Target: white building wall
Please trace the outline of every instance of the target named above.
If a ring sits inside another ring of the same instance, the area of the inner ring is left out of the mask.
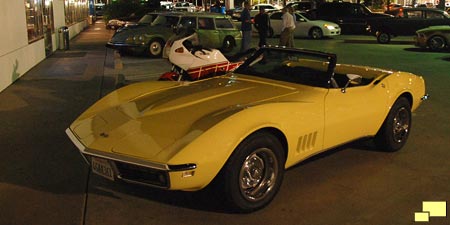
[[[0,21],[2,21],[2,29],[0,41],[0,92],[2,91],[36,65],[46,58],[45,53],[44,38],[28,44],[25,7],[23,0],[0,0]],[[52,36],[53,49],[55,52],[58,48],[59,41],[58,28],[65,26],[64,0],[53,0],[53,14],[54,18],[55,32]],[[82,31],[88,25],[87,20],[73,25],[69,27],[69,33],[71,39]]]

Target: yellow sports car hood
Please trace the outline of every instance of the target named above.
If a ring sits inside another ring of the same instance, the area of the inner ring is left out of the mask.
[[[148,91],[137,96],[121,102],[115,102],[107,98],[118,94],[113,92],[108,96],[98,102],[78,118],[70,127],[82,143],[88,148],[150,160],[163,163],[168,160],[182,148],[215,124],[227,117],[247,107],[270,101],[279,101],[283,98],[298,92],[298,90],[289,86],[266,82],[265,80],[258,80],[243,76],[239,78],[229,75],[201,81],[188,83],[156,89],[152,87],[152,82],[148,82]],[[128,91],[133,90],[133,85],[125,87]],[[120,89],[115,92],[125,91]]]

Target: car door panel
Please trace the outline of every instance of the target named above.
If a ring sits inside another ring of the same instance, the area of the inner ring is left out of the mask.
[[[334,146],[338,143],[343,143],[354,140],[358,138],[370,135],[374,135],[384,120],[386,113],[386,107],[388,95],[388,90],[384,84],[374,85],[370,85],[355,87],[351,87],[346,89],[344,94],[340,88],[329,89],[330,91],[326,97],[325,102],[325,131],[324,148],[329,148]]]

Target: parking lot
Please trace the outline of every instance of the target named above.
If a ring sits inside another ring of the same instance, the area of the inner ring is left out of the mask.
[[[414,213],[422,211],[422,201],[447,201],[447,217],[430,217],[430,224],[449,224],[450,178],[450,122],[450,88],[450,52],[430,52],[415,48],[412,44],[412,37],[399,37],[388,45],[377,44],[375,37],[361,36],[344,36],[321,40],[295,39],[295,46],[338,54],[338,63],[362,65],[406,71],[423,76],[426,80],[427,90],[431,97],[413,115],[413,126],[407,145],[400,152],[390,153],[375,151],[370,141],[360,141],[348,144],[311,158],[287,171],[280,191],[272,203],[262,210],[249,214],[239,214],[229,213],[221,207],[221,197],[209,188],[199,192],[172,192],[134,185],[112,182],[91,174],[76,148],[64,134],[64,130],[74,119],[100,96],[110,92],[118,80],[123,79],[130,81],[155,80],[164,72],[170,70],[171,65],[167,60],[125,55],[119,57],[88,36],[95,32],[104,32],[105,37],[112,34],[91,28],[76,37],[72,53],[86,52],[86,62],[75,58],[53,59],[51,66],[57,67],[57,61],[68,64],[62,70],[50,73],[49,61],[39,65],[10,87],[0,94],[0,123],[2,127],[0,145],[3,149],[0,153],[0,224],[84,224],[88,225],[135,224],[297,224],[317,225],[328,224],[414,224]],[[268,44],[278,44],[278,38],[270,38]],[[251,45],[256,46],[258,40],[254,35]]]

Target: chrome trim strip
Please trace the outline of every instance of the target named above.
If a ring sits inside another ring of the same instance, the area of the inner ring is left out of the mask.
[[[168,171],[169,171],[169,168],[167,164],[162,164],[151,162],[136,158],[123,155],[113,154],[115,153],[109,153],[101,151],[91,149],[87,149],[82,153],[84,154],[107,159],[114,161],[117,161],[125,163],[133,164],[138,166],[147,167],[153,169]]]
[[[189,164],[173,165],[168,165],[168,166],[171,172],[172,171],[181,171],[192,170],[197,168],[197,165],[195,164],[191,163]]]
[[[69,138],[73,143],[79,150],[81,155],[87,164],[90,165],[90,163],[88,159],[82,154],[86,148],[78,139],[73,133],[70,129],[71,128],[67,128],[65,131],[67,135]]]
[[[118,47],[140,47],[143,45],[139,44],[133,44],[121,43],[117,43],[109,42],[105,45],[108,47],[113,47],[111,48]]]
[[[65,131],[66,133],[70,139],[80,151],[84,151],[86,148],[78,139],[71,130],[72,129],[68,128]]]

